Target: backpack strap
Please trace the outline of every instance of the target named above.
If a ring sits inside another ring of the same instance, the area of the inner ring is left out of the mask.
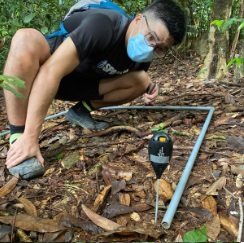
[[[128,17],[126,18],[131,18],[131,16],[130,16],[121,8],[117,5],[112,2],[107,0],[108,1],[101,1],[100,4],[89,4],[89,8],[105,9],[107,9],[114,10],[118,12],[122,15]]]
[[[54,37],[61,36],[65,37],[64,38],[64,40],[68,37],[69,33],[65,28],[63,22],[61,22],[59,26],[59,30],[56,31],[50,34],[45,37],[46,39],[50,39]],[[116,40],[119,38],[124,28],[123,28],[126,24],[129,19],[122,14],[121,13],[121,18],[118,28],[119,28],[118,33]]]
[[[46,36],[46,39],[50,39],[57,36],[64,36],[64,39],[66,39],[69,33],[67,31],[64,27],[64,26],[62,21],[59,26],[59,30],[56,31]]]

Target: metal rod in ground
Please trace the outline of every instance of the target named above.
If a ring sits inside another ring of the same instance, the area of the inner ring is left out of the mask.
[[[157,222],[158,215],[158,211],[159,197],[159,191],[160,183],[160,179],[157,179],[156,193],[156,197],[155,212],[155,225]]]

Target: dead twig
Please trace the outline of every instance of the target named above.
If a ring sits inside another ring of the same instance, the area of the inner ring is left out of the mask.
[[[224,84],[230,86],[232,86],[243,87],[244,85],[241,83],[227,82],[220,80],[222,81],[217,81],[221,84]]]
[[[151,134],[151,131],[149,131],[143,132],[133,127],[129,126],[114,126],[109,128],[105,130],[104,130],[94,133],[87,135],[86,135],[87,137],[102,136],[106,135],[110,133],[118,132],[119,131],[124,131],[122,130],[127,131],[133,133],[138,137],[143,137],[148,135]]]
[[[224,94],[221,95],[221,94],[201,92],[202,93],[185,93],[180,95],[167,98],[167,97],[162,96],[158,96],[157,99],[157,104],[159,100],[161,103],[162,101],[165,102],[173,100],[177,100],[177,101],[181,98],[183,98],[189,96],[197,96],[198,100],[199,98],[199,96],[209,96],[220,97],[224,97]]]
[[[66,150],[75,150],[81,148],[96,147],[100,146],[98,147],[103,147],[115,145],[124,144],[134,143],[138,141],[141,141],[141,139],[135,139],[131,140],[125,139],[127,140],[115,141],[109,142],[111,141],[105,142],[99,142],[99,145],[97,142],[91,143],[86,143],[84,144],[80,143],[76,143],[76,145],[71,147],[67,147]]]
[[[239,201],[240,215],[239,229],[238,233],[237,242],[241,242],[242,233],[243,229],[243,210],[242,201],[241,197],[239,197]]]
[[[18,209],[16,207],[15,213],[12,224],[11,235],[11,239],[10,237],[11,240],[9,241],[13,242],[14,234],[14,229],[16,220],[17,214]]]
[[[179,114],[165,121],[160,123],[160,124],[155,125],[155,127],[159,126],[160,127],[163,129],[172,125],[178,125],[182,123],[182,120],[185,116],[185,114],[181,114],[183,113]]]
[[[7,144],[8,144],[9,141],[5,140],[4,140],[0,142],[0,146]]]

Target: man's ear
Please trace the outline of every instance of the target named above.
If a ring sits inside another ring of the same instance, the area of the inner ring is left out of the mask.
[[[134,19],[136,24],[139,24],[143,17],[143,14],[140,13],[136,15]]]

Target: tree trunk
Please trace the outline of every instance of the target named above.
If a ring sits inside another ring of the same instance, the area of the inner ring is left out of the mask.
[[[208,39],[208,49],[209,47],[208,53],[205,58],[203,66],[198,77],[200,79],[207,79],[205,80],[214,79],[219,79],[223,77],[227,62],[227,59],[229,51],[229,34],[228,30],[221,32],[215,25],[211,25],[209,30]],[[211,22],[214,20],[227,20],[230,16],[232,8],[232,0],[215,0],[213,4],[212,16],[211,17]]]
[[[235,75],[235,82],[237,83],[241,82],[240,83],[244,81],[244,64],[243,62],[239,68],[239,66],[235,64],[236,66],[234,73]],[[238,50],[239,57],[240,57],[244,58],[244,40],[242,39],[240,39],[239,44],[239,52]]]
[[[233,42],[230,55],[230,59],[233,59],[235,55],[235,52],[239,37],[240,33],[240,30],[238,30],[238,25],[237,27],[235,37]],[[239,17],[237,18],[242,19],[244,10],[244,0],[242,0],[240,10]]]

